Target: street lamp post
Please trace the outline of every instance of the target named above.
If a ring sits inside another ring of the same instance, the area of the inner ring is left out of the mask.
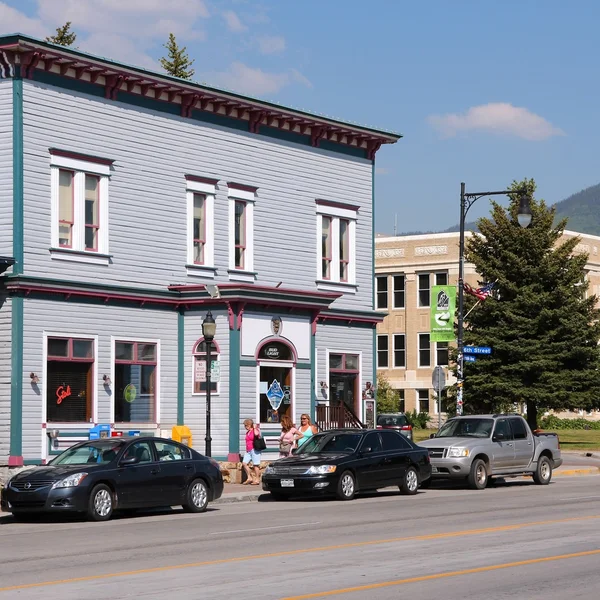
[[[206,345],[206,383],[207,387],[206,394],[206,424],[205,447],[205,455],[211,458],[211,445],[212,441],[211,432],[211,415],[212,359],[212,346],[216,331],[216,324],[211,312],[209,311],[202,323],[202,330],[204,341]]]
[[[464,262],[465,240],[465,223],[468,210],[479,198],[486,196],[514,194],[514,190],[471,193],[465,192],[465,183],[461,182],[460,215],[459,256],[458,306],[458,337],[457,342],[458,350],[457,397],[456,411],[457,415],[462,415],[464,400],[463,396],[464,380],[464,347],[463,340],[464,318]],[[519,225],[524,228],[528,227],[532,218],[528,195],[526,189],[521,189],[518,216]]]

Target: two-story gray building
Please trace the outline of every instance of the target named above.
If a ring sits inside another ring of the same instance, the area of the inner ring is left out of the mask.
[[[382,318],[373,311],[373,207],[375,154],[382,144],[397,142],[399,135],[331,119],[118,63],[16,34],[0,37],[0,265],[0,439],[0,465],[44,464],[56,452],[88,436],[90,427],[108,423],[115,432],[137,431],[170,436],[173,425],[190,426],[194,447],[204,451],[207,346],[202,337],[202,321],[210,310],[218,325],[213,348],[212,417],[213,457],[236,461],[243,444],[243,418],[259,420],[274,452],[282,415],[289,414],[295,422],[304,411],[328,424],[337,406],[363,420],[363,394],[375,380],[374,347],[375,325]],[[284,394],[280,402],[270,392],[279,386]]]

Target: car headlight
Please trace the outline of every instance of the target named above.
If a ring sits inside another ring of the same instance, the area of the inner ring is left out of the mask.
[[[267,466],[264,472],[266,474],[274,474],[275,470],[274,469],[270,464],[269,466]]]
[[[81,482],[89,473],[84,472],[69,475],[69,476],[61,480],[56,482],[52,485],[52,489],[69,488],[78,486]]]
[[[320,475],[325,474],[332,473],[336,471],[336,465],[322,465],[320,466],[311,466],[306,472],[306,474],[311,475]]]
[[[453,447],[449,448],[447,456],[451,458],[468,457],[470,452],[469,449],[460,447]]]
[[[7,488],[11,485],[11,483],[14,478],[14,476],[12,477],[10,477],[7,481],[5,485],[6,489]]]

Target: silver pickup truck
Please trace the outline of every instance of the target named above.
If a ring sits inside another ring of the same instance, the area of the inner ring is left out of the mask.
[[[432,467],[432,479],[466,479],[472,489],[484,489],[492,477],[514,477],[522,475],[532,475],[535,483],[545,485],[550,482],[553,469],[559,467],[562,463],[559,440],[556,433],[533,433],[524,418],[517,415],[489,415],[463,416],[450,419],[429,439],[418,444],[428,448]],[[431,480],[428,480],[423,487],[427,487]]]

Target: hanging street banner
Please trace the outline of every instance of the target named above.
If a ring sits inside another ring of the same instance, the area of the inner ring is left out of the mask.
[[[435,342],[451,342],[455,340],[454,327],[454,318],[456,302],[456,286],[446,285],[439,285],[431,287],[430,310],[430,341]]]

